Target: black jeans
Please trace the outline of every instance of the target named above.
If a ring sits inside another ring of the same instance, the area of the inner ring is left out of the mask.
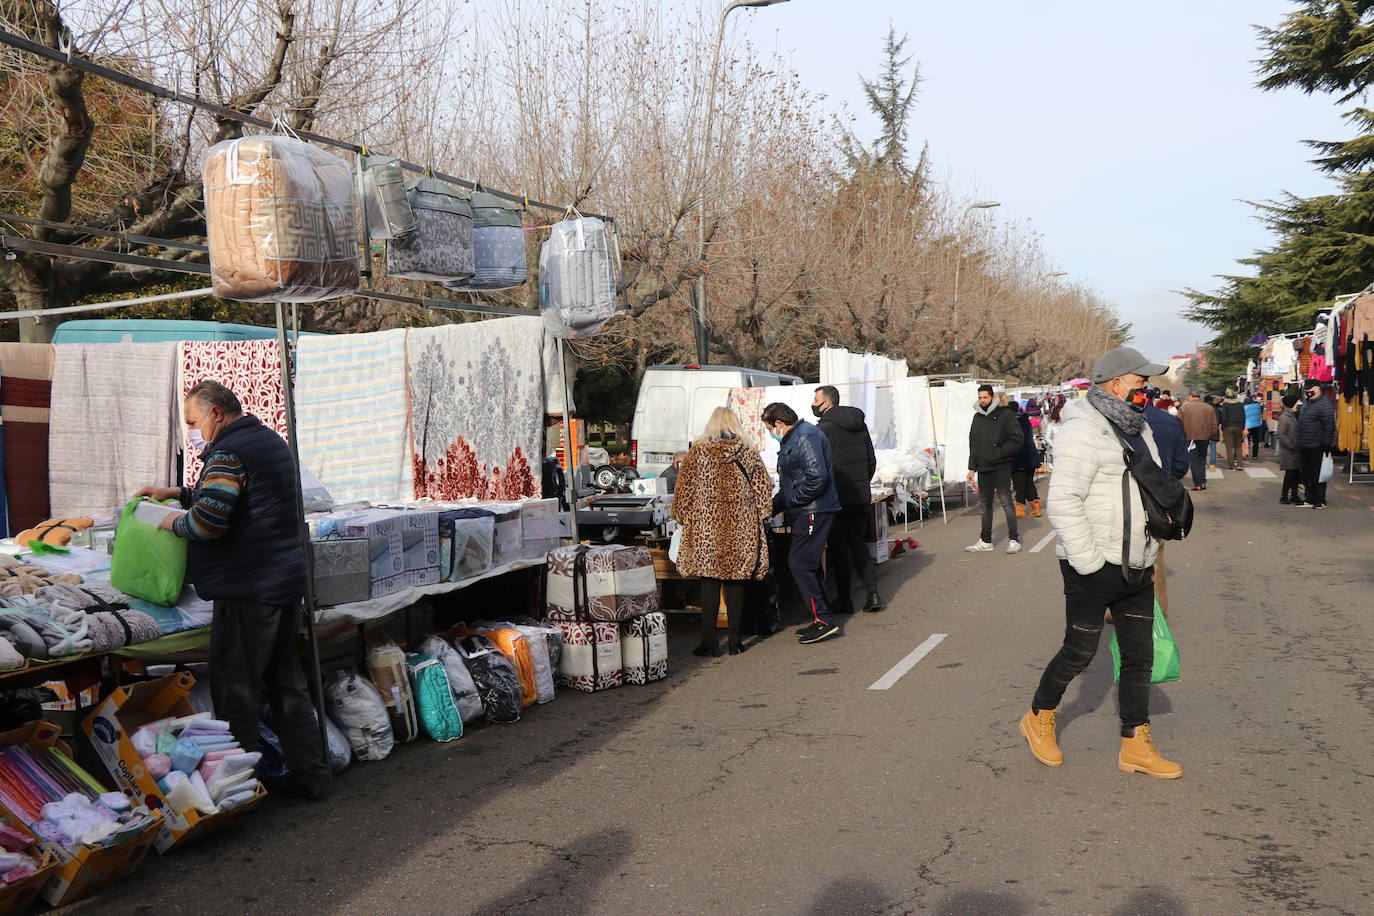
[[[852,587],[851,570],[858,571],[866,595],[876,593],[876,571],[867,541],[868,521],[874,507],[870,506],[843,507],[835,516],[827,544],[828,567],[834,579],[836,587],[836,606],[841,608],[852,607],[851,592]]]
[[[1019,540],[1019,535],[1011,487],[1011,471],[1009,466],[1003,466],[991,471],[978,472],[977,479],[982,510],[980,540],[986,543],[992,543],[993,503],[995,495],[1003,507],[1007,522],[1009,540]]]
[[[1011,475],[1011,480],[1016,503],[1025,503],[1039,498],[1038,492],[1035,482],[1035,470],[1012,470]]]
[[[1211,440],[1192,440],[1193,449],[1190,456],[1193,486],[1205,486],[1207,461]]]
[[[1044,671],[1033,700],[1035,710],[1057,709],[1069,682],[1088,667],[1095,654],[1104,625],[1104,613],[1112,610],[1121,657],[1118,703],[1122,729],[1149,723],[1149,693],[1153,654],[1154,581],[1152,568],[1144,570],[1139,581],[1133,584],[1124,581],[1120,566],[1108,563],[1095,573],[1086,576],[1078,574],[1067,561],[1060,560],[1066,603],[1066,626],[1063,645]]]
[[[211,695],[217,718],[229,721],[233,735],[247,752],[259,749],[258,729],[264,694],[272,710],[274,730],[279,738],[291,773],[304,785],[322,790],[327,787],[330,771],[322,752],[314,707],[296,650],[300,605],[267,605],[249,601],[217,600],[213,603],[209,660]]]
[[[1284,471],[1284,475],[1282,485],[1281,498],[1286,498],[1293,502],[1297,502],[1301,501],[1299,486],[1301,475],[1301,469],[1290,469]]]
[[[836,514],[835,512],[805,513],[791,521],[791,542],[788,558],[789,569],[801,595],[803,606],[813,614],[813,620],[829,625],[834,623],[826,598],[826,592],[821,572],[822,557]]]
[[[1264,440],[1264,436],[1266,431],[1264,427],[1249,427],[1247,431],[1250,447],[1250,457],[1256,458]]]
[[[1324,448],[1305,448],[1299,450],[1305,500],[1308,504],[1317,505],[1326,505],[1326,484],[1319,481],[1320,471],[1325,452]]]
[[[701,642],[707,645],[715,645],[719,609],[722,592],[724,596],[728,623],[728,639],[731,644],[740,642],[740,622],[745,600],[745,590],[746,582],[742,580],[723,580],[704,577],[700,579],[701,589],[702,625]]]

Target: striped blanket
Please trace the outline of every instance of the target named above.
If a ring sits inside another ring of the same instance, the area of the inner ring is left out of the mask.
[[[336,502],[359,500],[386,502],[411,497],[412,485],[405,328],[366,334],[303,336],[300,341],[296,369],[296,410],[300,460],[324,485]]]
[[[207,380],[217,381],[226,386],[238,396],[246,414],[251,414],[286,438],[287,433],[285,407],[281,382],[281,363],[278,341],[269,339],[237,341],[188,341],[180,343],[177,391],[179,416],[187,392],[197,383]],[[183,422],[177,426],[180,430],[180,445],[185,455],[182,481],[192,487],[198,480],[202,465],[199,455],[190,447]]]
[[[3,459],[4,486],[8,504],[9,532],[19,532],[50,516],[48,498],[48,428],[52,374],[55,348],[51,344],[0,343],[0,410],[4,423]]]

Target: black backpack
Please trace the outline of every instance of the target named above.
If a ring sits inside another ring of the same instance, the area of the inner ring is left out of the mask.
[[[1146,535],[1157,540],[1182,540],[1190,533],[1193,520],[1193,506],[1190,494],[1182,482],[1159,467],[1148,453],[1141,454],[1135,450],[1115,425],[1109,423],[1123,446],[1123,457],[1127,471],[1122,477],[1124,531],[1122,553],[1122,576],[1128,576],[1131,520],[1129,493],[1129,481],[1135,479],[1147,515],[1146,524]]]

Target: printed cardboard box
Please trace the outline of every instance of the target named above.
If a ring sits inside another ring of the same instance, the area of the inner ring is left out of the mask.
[[[432,584],[431,582],[402,578],[407,572],[423,573],[419,578],[438,582],[439,558],[438,512],[374,509],[353,516],[343,521],[344,535],[368,539],[371,597],[381,597],[413,584]]]
[[[559,515],[558,500],[552,498],[544,499],[529,499],[520,503],[521,530],[523,543],[521,556],[526,559],[542,559],[551,550],[561,546],[562,531]]]
[[[174,847],[217,831],[260,803],[267,793],[261,786],[252,800],[234,810],[206,816],[192,809],[180,814],[170,807],[153,777],[144,770],[142,759],[130,741],[130,735],[140,727],[163,718],[188,716],[197,712],[187,699],[196,680],[188,673],[182,672],[137,685],[115,689],[82,724],[96,752],[109,771],[119,788],[150,808],[162,812],[163,820],[154,839],[155,848],[162,854]]]
[[[48,850],[40,845],[36,849],[40,864],[34,875],[7,885],[0,885],[0,912],[7,913],[16,911],[37,899],[45,883],[50,879],[57,865],[57,859]],[[0,824],[5,824],[38,840],[20,818],[12,816],[0,808]]]

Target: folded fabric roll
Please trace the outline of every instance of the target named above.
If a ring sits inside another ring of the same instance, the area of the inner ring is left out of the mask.
[[[4,633],[0,633],[0,671],[14,670],[24,667],[26,659]]]
[[[172,771],[172,760],[167,755],[154,753],[143,758],[144,769],[155,780],[160,780]]]
[[[76,532],[93,526],[94,522],[91,518],[57,518],[46,520],[29,529],[22,531],[14,537],[15,543],[26,547],[36,540],[50,545],[63,546],[70,544],[72,535]]]
[[[129,607],[128,596],[109,586],[97,583],[72,584],[66,583],[57,583],[44,586],[36,590],[33,595],[35,603],[45,606],[58,605],[77,610],[102,610],[125,609]]]

